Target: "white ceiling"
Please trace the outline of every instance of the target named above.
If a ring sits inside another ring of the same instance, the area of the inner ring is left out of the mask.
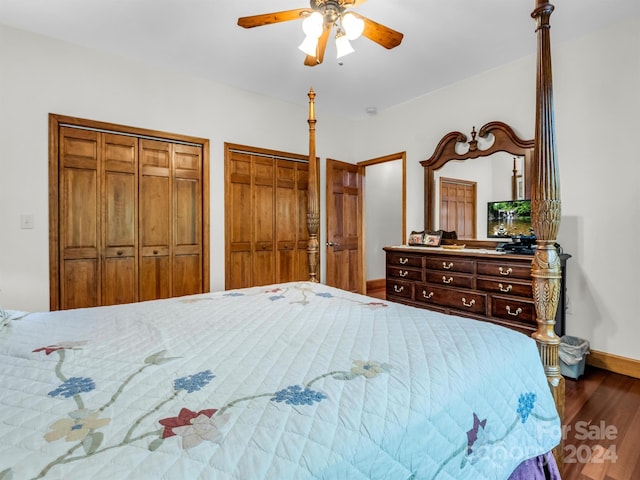
[[[307,0],[0,0],[0,23],[156,65],[167,65],[185,72],[296,104],[306,105],[308,87],[313,86],[325,111],[355,119],[365,116],[367,107],[375,107],[380,111],[491,68],[534,53],[536,47],[535,24],[529,15],[535,6],[535,0],[370,0],[355,8],[357,12],[403,33],[403,43],[394,49],[387,50],[363,37],[353,42],[355,53],[343,58],[343,66],[335,58],[335,48],[330,41],[323,64],[315,67],[303,66],[304,54],[296,48],[304,38],[300,20],[248,29],[237,26],[237,17],[307,7]],[[552,42],[556,44],[627,18],[640,16],[640,0],[554,0],[556,9],[551,18]]]

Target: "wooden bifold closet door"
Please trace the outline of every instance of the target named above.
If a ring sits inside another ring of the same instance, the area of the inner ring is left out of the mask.
[[[225,289],[231,289],[308,279],[307,250],[308,235],[306,225],[308,165],[304,156],[235,145],[225,144]]]
[[[172,140],[167,134],[66,117],[50,115],[50,305],[52,310],[118,304],[198,293],[209,290],[208,220],[208,141],[200,139],[190,142]]]

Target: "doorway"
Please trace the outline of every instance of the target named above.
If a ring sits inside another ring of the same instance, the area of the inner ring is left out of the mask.
[[[394,154],[375,158],[358,163],[364,170],[365,185],[364,192],[365,197],[364,204],[364,271],[367,295],[375,295],[379,292],[385,294],[386,260],[383,246],[405,244],[406,237],[406,152],[399,152]]]
[[[406,221],[406,151],[390,155],[379,157],[353,164],[327,159],[326,175],[327,181],[326,197],[327,225],[327,284],[351,291],[369,294],[376,291],[385,291],[385,254],[381,247],[405,243]]]

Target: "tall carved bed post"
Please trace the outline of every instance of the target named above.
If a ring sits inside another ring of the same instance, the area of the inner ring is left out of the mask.
[[[319,197],[317,171],[315,127],[316,123],[314,105],[315,93],[312,87],[308,93],[309,101],[309,143],[308,186],[308,196],[307,225],[309,236],[307,252],[308,256],[309,279],[313,282],[318,282],[319,250],[319,240],[318,236],[319,224]]]
[[[544,0],[536,0],[536,7],[532,14],[537,24],[536,120],[532,188],[532,221],[537,240],[537,246],[532,263],[533,291],[538,327],[533,337],[537,342],[544,368],[561,420],[564,421],[565,386],[563,377],[560,372],[558,354],[560,339],[554,332],[555,319],[561,287],[561,267],[559,255],[554,246],[560,224],[561,210],[559,175],[556,153],[553,101],[552,72],[549,19],[554,9],[553,5]],[[563,456],[563,441],[554,451],[558,465],[562,470]]]

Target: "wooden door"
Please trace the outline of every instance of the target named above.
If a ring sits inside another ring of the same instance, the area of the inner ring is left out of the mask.
[[[102,280],[102,305],[129,303],[138,301],[138,193],[137,189],[138,179],[138,139],[134,137],[104,133],[102,137],[102,154],[104,169],[102,188],[102,253],[103,257]]]
[[[275,162],[273,158],[267,158],[239,152],[228,152],[225,170],[226,183],[225,222],[227,258],[225,288],[229,289],[271,284],[276,281],[275,244],[274,175]]]
[[[440,214],[439,225],[440,229],[447,231],[456,231],[458,239],[476,239],[476,226],[477,222],[476,213],[476,182],[440,177]]]
[[[172,197],[173,201],[172,250],[172,296],[181,296],[203,292],[203,282],[202,207],[201,203],[202,193],[202,150],[200,146],[177,144],[172,144],[173,186]]]
[[[277,159],[275,171],[276,180],[275,195],[275,226],[276,248],[276,282],[280,283],[293,280],[296,272],[296,242],[298,215],[297,207],[296,166],[293,162]]]
[[[100,136],[97,132],[61,127],[59,139],[59,226],[57,225],[59,248],[60,267],[59,302],[62,309],[98,306],[101,301],[101,293],[100,282],[102,270],[100,259],[100,227],[101,220],[100,193],[101,187],[99,154],[101,149]]]
[[[226,251],[225,274],[225,289],[231,289],[308,279],[306,215],[308,179],[308,164],[303,160],[282,158],[285,153],[226,144],[225,165],[225,247]]]
[[[203,292],[209,290],[208,181],[208,140],[49,114],[50,144],[49,152],[50,306],[52,310],[127,303]]]
[[[275,200],[275,232],[277,245],[276,256],[276,279],[277,283],[303,280],[308,280],[307,250],[308,242],[308,234],[306,223],[308,176],[308,164],[289,160],[277,160],[275,173],[276,177]]]
[[[291,279],[303,281],[309,280],[308,251],[308,245],[309,237],[307,225],[308,195],[308,187],[309,167],[308,163],[296,162],[296,169],[297,223],[296,248],[294,254],[296,258],[294,277]]]
[[[167,142],[144,139],[140,139],[139,211],[140,259],[140,266],[139,293],[141,301],[164,298],[169,298],[172,292],[171,245],[172,189],[171,160],[171,144]]]
[[[237,152],[231,152],[227,155],[225,167],[225,237],[226,249],[225,288],[231,289],[248,287],[252,285],[252,213],[253,209],[252,188],[252,166],[251,155]]]
[[[253,157],[253,176],[252,180],[253,202],[253,209],[250,218],[253,223],[252,280],[252,286],[267,285],[275,282],[275,238],[274,223],[275,219],[274,204],[274,172],[275,162],[273,158]]]
[[[362,175],[359,166],[327,158],[326,173],[326,204],[327,226],[327,284],[349,291],[361,293],[365,292],[363,269],[362,206],[363,195],[362,190]]]

